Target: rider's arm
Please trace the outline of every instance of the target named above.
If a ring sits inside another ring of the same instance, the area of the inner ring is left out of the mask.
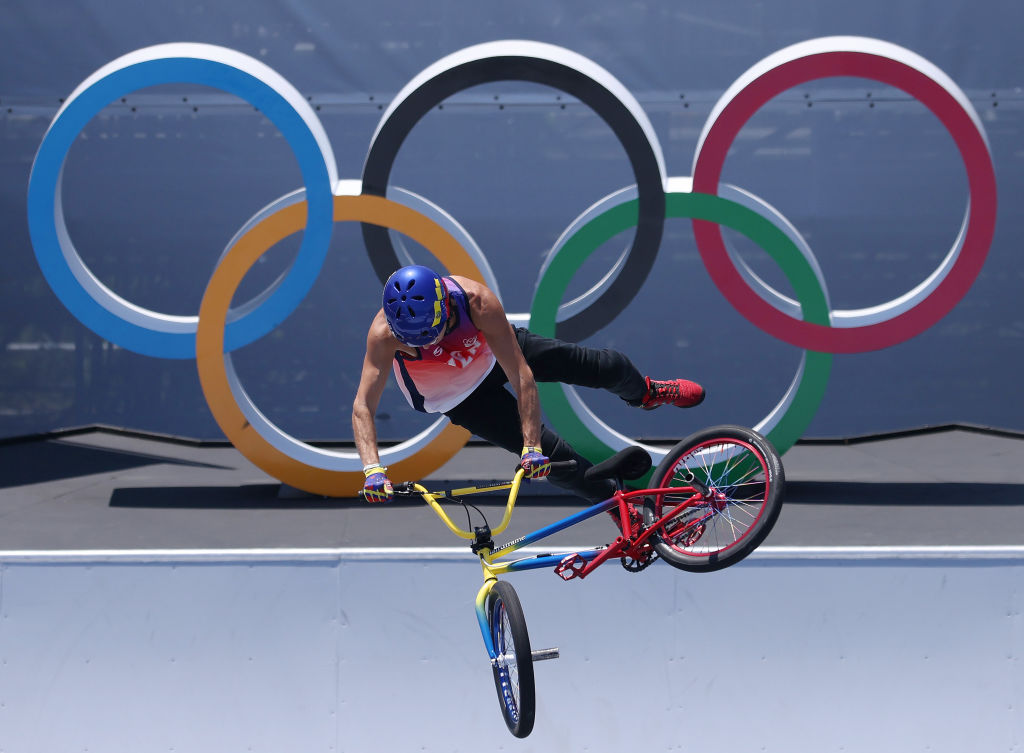
[[[473,322],[485,336],[495,357],[509,379],[509,384],[517,395],[524,447],[540,447],[541,431],[541,413],[538,393],[533,374],[520,348],[501,304],[496,295],[487,287],[466,278],[455,278],[467,293]]]
[[[379,464],[375,418],[376,411],[387,381],[395,351],[399,345],[389,331],[382,311],[376,315],[367,335],[366,348],[360,380],[352,410],[352,421],[355,445],[364,465]]]

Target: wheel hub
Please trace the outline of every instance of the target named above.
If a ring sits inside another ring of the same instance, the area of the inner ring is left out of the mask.
[[[722,491],[715,489],[709,489],[708,505],[717,512],[720,512],[726,508],[728,504],[728,498]]]

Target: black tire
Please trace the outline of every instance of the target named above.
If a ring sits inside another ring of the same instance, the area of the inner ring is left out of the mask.
[[[671,565],[690,572],[710,572],[735,564],[755,550],[769,534],[781,511],[785,482],[783,466],[777,452],[767,439],[753,430],[741,426],[723,425],[702,430],[675,445],[660,463],[652,476],[650,488],[684,488],[685,493],[652,495],[644,501],[644,521],[650,527],[662,521],[651,540],[658,554]],[[682,503],[693,499],[700,484],[709,487],[714,499],[687,506]],[[678,514],[667,518],[674,508],[680,509]]]
[[[488,623],[498,660],[493,669],[495,686],[504,719],[511,733],[518,738],[525,738],[531,733],[534,725],[536,708],[533,658],[524,614],[516,592],[508,582],[497,581],[489,593],[487,603]]]

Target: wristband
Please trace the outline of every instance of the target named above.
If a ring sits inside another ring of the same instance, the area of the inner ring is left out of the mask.
[[[387,468],[383,466],[378,463],[372,463],[364,466],[363,468],[364,476],[368,478],[371,475],[378,473],[386,473]]]
[[[536,453],[543,454],[543,453],[540,447],[532,446],[524,446],[521,454],[521,458],[532,452]]]

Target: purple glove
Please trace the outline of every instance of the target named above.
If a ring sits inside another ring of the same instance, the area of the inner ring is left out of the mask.
[[[525,470],[526,477],[532,479],[546,477],[550,472],[550,459],[541,452],[539,447],[526,446],[522,449],[520,466]]]
[[[393,486],[386,474],[386,468],[379,465],[363,468],[366,478],[363,489],[363,496],[369,503],[389,503],[393,501]]]

